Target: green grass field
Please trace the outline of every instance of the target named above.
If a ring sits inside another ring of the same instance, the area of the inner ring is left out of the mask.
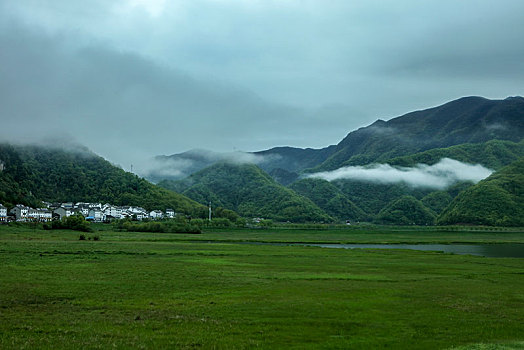
[[[523,231],[476,232],[386,229],[317,231],[307,230],[221,230],[192,235],[114,232],[109,227],[101,226],[87,237],[99,234],[101,241],[78,241],[80,233],[71,231],[45,231],[16,227],[0,226],[0,349],[40,348],[218,348],[333,348],[370,349],[374,348],[465,349],[524,349],[524,259],[479,257],[403,250],[351,250],[308,247],[236,244],[230,241],[379,242],[524,242]]]

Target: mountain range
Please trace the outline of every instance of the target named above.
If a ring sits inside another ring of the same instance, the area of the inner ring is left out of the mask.
[[[472,186],[474,182],[457,180],[442,188],[419,186],[403,181],[393,183],[349,178],[332,180],[312,179],[310,175],[349,167],[353,169],[367,168],[387,164],[406,173],[408,168],[437,165],[443,159],[450,159],[462,162],[457,164],[478,164],[495,171],[524,157],[524,97],[512,97],[502,100],[491,100],[479,97],[465,97],[436,107],[410,113],[387,121],[379,120],[368,126],[349,133],[341,142],[321,149],[278,147],[263,151],[238,154],[195,150],[179,154],[157,157],[165,166],[182,164],[194,174],[183,180],[184,172],[180,171],[177,176],[164,176],[159,185],[166,188],[180,191],[189,197],[202,203],[211,200],[220,202],[225,193],[215,188],[242,188],[251,184],[244,179],[253,179],[252,172],[241,175],[245,164],[257,166],[266,180],[272,177],[276,188],[293,190],[297,195],[307,199],[336,221],[373,221],[383,223],[418,223],[431,224],[437,221],[449,223],[454,220],[440,220],[439,216],[458,194]],[[227,163],[236,176],[228,176],[222,169],[218,174],[215,165],[220,162]],[[401,206],[405,208],[405,212],[419,212],[420,219],[402,214]],[[233,205],[223,203],[228,208],[236,211],[243,202],[240,195],[240,201]],[[264,216],[283,219],[280,211],[276,210]],[[249,198],[257,198],[255,186]],[[266,198],[266,194],[260,193],[258,199]]]
[[[198,217],[206,217],[208,202],[230,216],[232,210],[245,217],[260,217],[280,221],[303,222],[373,222],[385,224],[476,224],[522,226],[523,195],[524,121],[524,97],[512,97],[502,100],[493,100],[477,97],[465,97],[439,106],[406,114],[387,121],[378,120],[370,125],[351,132],[337,144],[320,149],[284,147],[277,147],[257,152],[222,153],[204,150],[194,150],[178,154],[155,157],[156,168],[147,174],[145,179],[124,171],[83,147],[65,148],[42,146],[0,144],[0,202],[10,206],[18,203],[36,206],[41,201],[85,201],[108,202],[118,205],[138,205],[150,209],[172,209]]]
[[[524,134],[524,97],[512,97],[502,100],[491,100],[480,97],[465,97],[439,106],[406,114],[388,121],[378,120],[370,125],[351,132],[337,144],[320,149],[285,147],[278,147],[256,152],[236,153],[221,153],[204,150],[194,150],[168,156],[157,156],[156,160],[162,163],[168,169],[171,164],[174,175],[158,174],[153,170],[145,177],[152,180],[169,179],[174,180],[182,178],[217,162],[229,160],[254,163],[269,174],[288,174],[283,176],[284,182],[302,172],[332,170],[349,165],[364,165],[372,163],[384,163],[394,158],[405,156],[430,150],[464,144],[478,144],[493,140],[505,140],[517,143],[521,141]]]

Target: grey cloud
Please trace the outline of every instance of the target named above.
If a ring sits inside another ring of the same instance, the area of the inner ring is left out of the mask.
[[[0,137],[20,140],[68,132],[97,152],[128,167],[139,158],[149,158],[155,154],[171,154],[193,148],[209,148],[221,151],[236,149],[251,151],[286,145],[302,147],[322,147],[338,142],[350,131],[380,118],[387,119],[414,110],[434,106],[465,95],[477,95],[493,98],[524,94],[519,72],[523,71],[524,46],[519,44],[524,34],[524,2],[515,0],[409,1],[398,2],[375,0],[360,2],[337,0],[327,2],[318,0],[261,1],[205,0],[183,1],[58,1],[18,0],[0,2],[0,117],[5,127],[0,133]]]
[[[488,124],[484,126],[487,130],[494,130],[492,131],[499,130],[507,130],[508,128],[508,126],[504,124],[500,123],[491,123],[493,124]]]
[[[330,181],[345,179],[385,184],[404,183],[414,187],[421,187],[428,188],[443,189],[459,181],[470,181],[476,183],[490,175],[493,171],[478,164],[474,165],[447,158],[444,158],[434,165],[420,164],[413,167],[394,167],[387,164],[377,164],[370,166],[353,166],[345,167],[329,172],[321,172],[309,175],[308,177],[321,178]]]
[[[262,148],[278,144],[301,143],[307,145],[316,131],[310,129],[307,121],[310,117],[303,110],[267,102],[250,92],[211,80],[199,80],[131,53],[117,52],[103,46],[93,46],[80,49],[61,44],[52,38],[40,36],[19,28],[13,28],[0,34],[0,46],[11,48],[0,54],[1,73],[4,78],[0,82],[0,111],[4,127],[0,133],[1,138],[31,140],[44,134],[59,134],[66,132],[77,136],[78,140],[98,152],[128,166],[138,158],[197,146],[205,148]]]
[[[379,120],[375,123],[362,131],[366,131],[364,132],[380,135],[392,135],[397,133],[397,129],[393,127],[389,126],[386,125],[384,121],[380,120]]]
[[[185,153],[177,155],[176,157],[160,156],[154,158],[140,163],[137,170],[141,175],[153,180],[162,179],[180,179],[188,176],[206,167],[218,162],[226,162],[236,164],[251,164],[262,165],[267,162],[274,161],[281,157],[278,155],[261,155],[238,151],[230,152],[216,152],[208,150],[196,149]]]

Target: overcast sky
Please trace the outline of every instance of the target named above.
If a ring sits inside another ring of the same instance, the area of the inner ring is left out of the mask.
[[[255,151],[283,145],[318,148],[337,143],[349,132],[379,118],[388,119],[415,110],[431,107],[463,96],[474,95],[497,98],[524,94],[524,1],[518,0],[429,0],[364,0],[360,1],[336,0],[149,0],[84,1],[70,0],[0,0],[0,138],[12,141],[30,141],[43,138],[70,137],[126,169],[153,155],[178,153],[194,148],[205,148],[217,151]]]

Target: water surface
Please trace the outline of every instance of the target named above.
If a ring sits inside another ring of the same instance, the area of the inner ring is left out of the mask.
[[[425,251],[438,251],[446,253],[450,253],[468,255],[472,255],[488,257],[503,257],[524,258],[524,244],[520,243],[485,244],[326,244],[304,243],[294,243],[288,245],[293,245],[310,246],[326,248],[357,249],[405,249]]]

